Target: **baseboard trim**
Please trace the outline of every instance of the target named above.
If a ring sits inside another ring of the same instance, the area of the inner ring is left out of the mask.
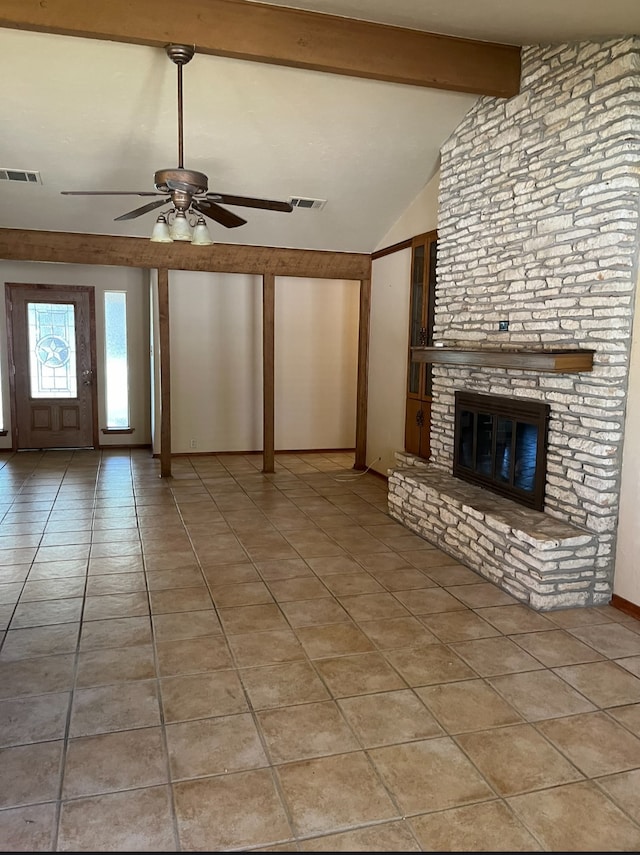
[[[378,478],[383,480],[386,483],[388,483],[388,475],[379,472],[373,469],[369,469],[368,474],[372,475]]]
[[[633,603],[613,593],[610,603],[610,605],[630,616],[640,620],[640,606]]]
[[[172,458],[203,456],[250,456],[261,455],[265,452],[261,450],[218,451],[202,451],[192,450],[184,452],[176,452],[171,454]],[[299,455],[314,454],[321,455],[334,454],[355,453],[355,448],[328,448],[326,449],[295,449],[289,450],[279,449],[274,452],[275,456],[282,455]],[[153,457],[160,457],[159,453],[154,453]]]
[[[148,443],[133,444],[115,443],[110,444],[98,444],[97,449],[102,451],[109,450],[132,450],[151,449],[151,445]]]

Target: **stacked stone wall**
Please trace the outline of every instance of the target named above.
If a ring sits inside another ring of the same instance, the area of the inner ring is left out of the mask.
[[[603,42],[523,48],[521,93],[512,99],[481,98],[442,149],[438,234],[438,257],[434,340],[448,346],[548,348],[579,347],[595,350],[593,372],[572,374],[543,374],[517,370],[434,366],[431,442],[431,464],[450,473],[453,459],[454,393],[457,389],[534,399],[551,404],[545,513],[592,531],[598,542],[589,601],[608,602],[611,594],[631,332],[640,245],[640,36]],[[499,332],[498,321],[508,320],[508,332]]]

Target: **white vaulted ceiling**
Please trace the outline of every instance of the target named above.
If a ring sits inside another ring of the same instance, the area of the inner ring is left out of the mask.
[[[516,45],[526,45],[600,39],[627,34],[638,34],[640,30],[640,2],[636,0],[548,0],[437,0],[294,0],[285,4],[278,0],[254,0],[257,2],[285,6],[465,38]]]
[[[209,223],[216,242],[370,252],[437,171],[440,148],[478,96],[198,54],[184,69],[184,164],[209,176],[209,190],[274,199],[301,196],[328,200],[323,210],[296,209],[288,214],[233,207],[248,223],[235,230]],[[38,170],[42,184],[0,182],[0,227],[122,235],[149,236],[157,211],[127,222],[114,222],[114,218],[151,200],[134,196],[78,197],[61,195],[62,190],[121,190],[152,191],[155,170],[177,166],[177,115],[176,68],[160,48],[0,28],[0,168]],[[606,5],[585,0],[542,1],[533,6],[513,0],[302,0],[284,5],[471,38],[525,44],[622,35],[640,31],[640,0],[611,0]]]

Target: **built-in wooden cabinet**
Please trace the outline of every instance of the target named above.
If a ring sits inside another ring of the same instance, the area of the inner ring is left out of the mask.
[[[408,364],[405,432],[405,451],[428,459],[430,452],[429,442],[432,392],[432,368],[430,364],[412,359],[412,347],[433,345],[433,332],[435,297],[437,243],[436,230],[415,237],[412,241]]]

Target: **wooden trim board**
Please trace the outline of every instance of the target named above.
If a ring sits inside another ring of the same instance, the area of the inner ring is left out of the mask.
[[[173,43],[193,45],[199,53],[384,81],[489,96],[510,97],[520,92],[521,50],[519,46],[460,38],[282,6],[237,0],[183,0],[178,8],[173,0],[111,0],[104,2],[80,0],[0,0],[0,27],[160,47]]]
[[[494,367],[557,373],[592,372],[594,351],[578,349],[552,350],[545,351],[532,349],[510,350],[494,350],[478,348],[428,347],[411,347],[412,361],[434,364],[481,367]]]
[[[354,253],[317,250],[304,250],[216,243],[210,246],[197,246],[175,242],[170,244],[154,243],[147,238],[0,228],[0,258],[18,261],[43,261],[67,263],[108,265],[154,269],[162,267],[166,269],[261,275],[268,273],[278,276],[359,280],[370,276],[371,258],[368,253]]]

